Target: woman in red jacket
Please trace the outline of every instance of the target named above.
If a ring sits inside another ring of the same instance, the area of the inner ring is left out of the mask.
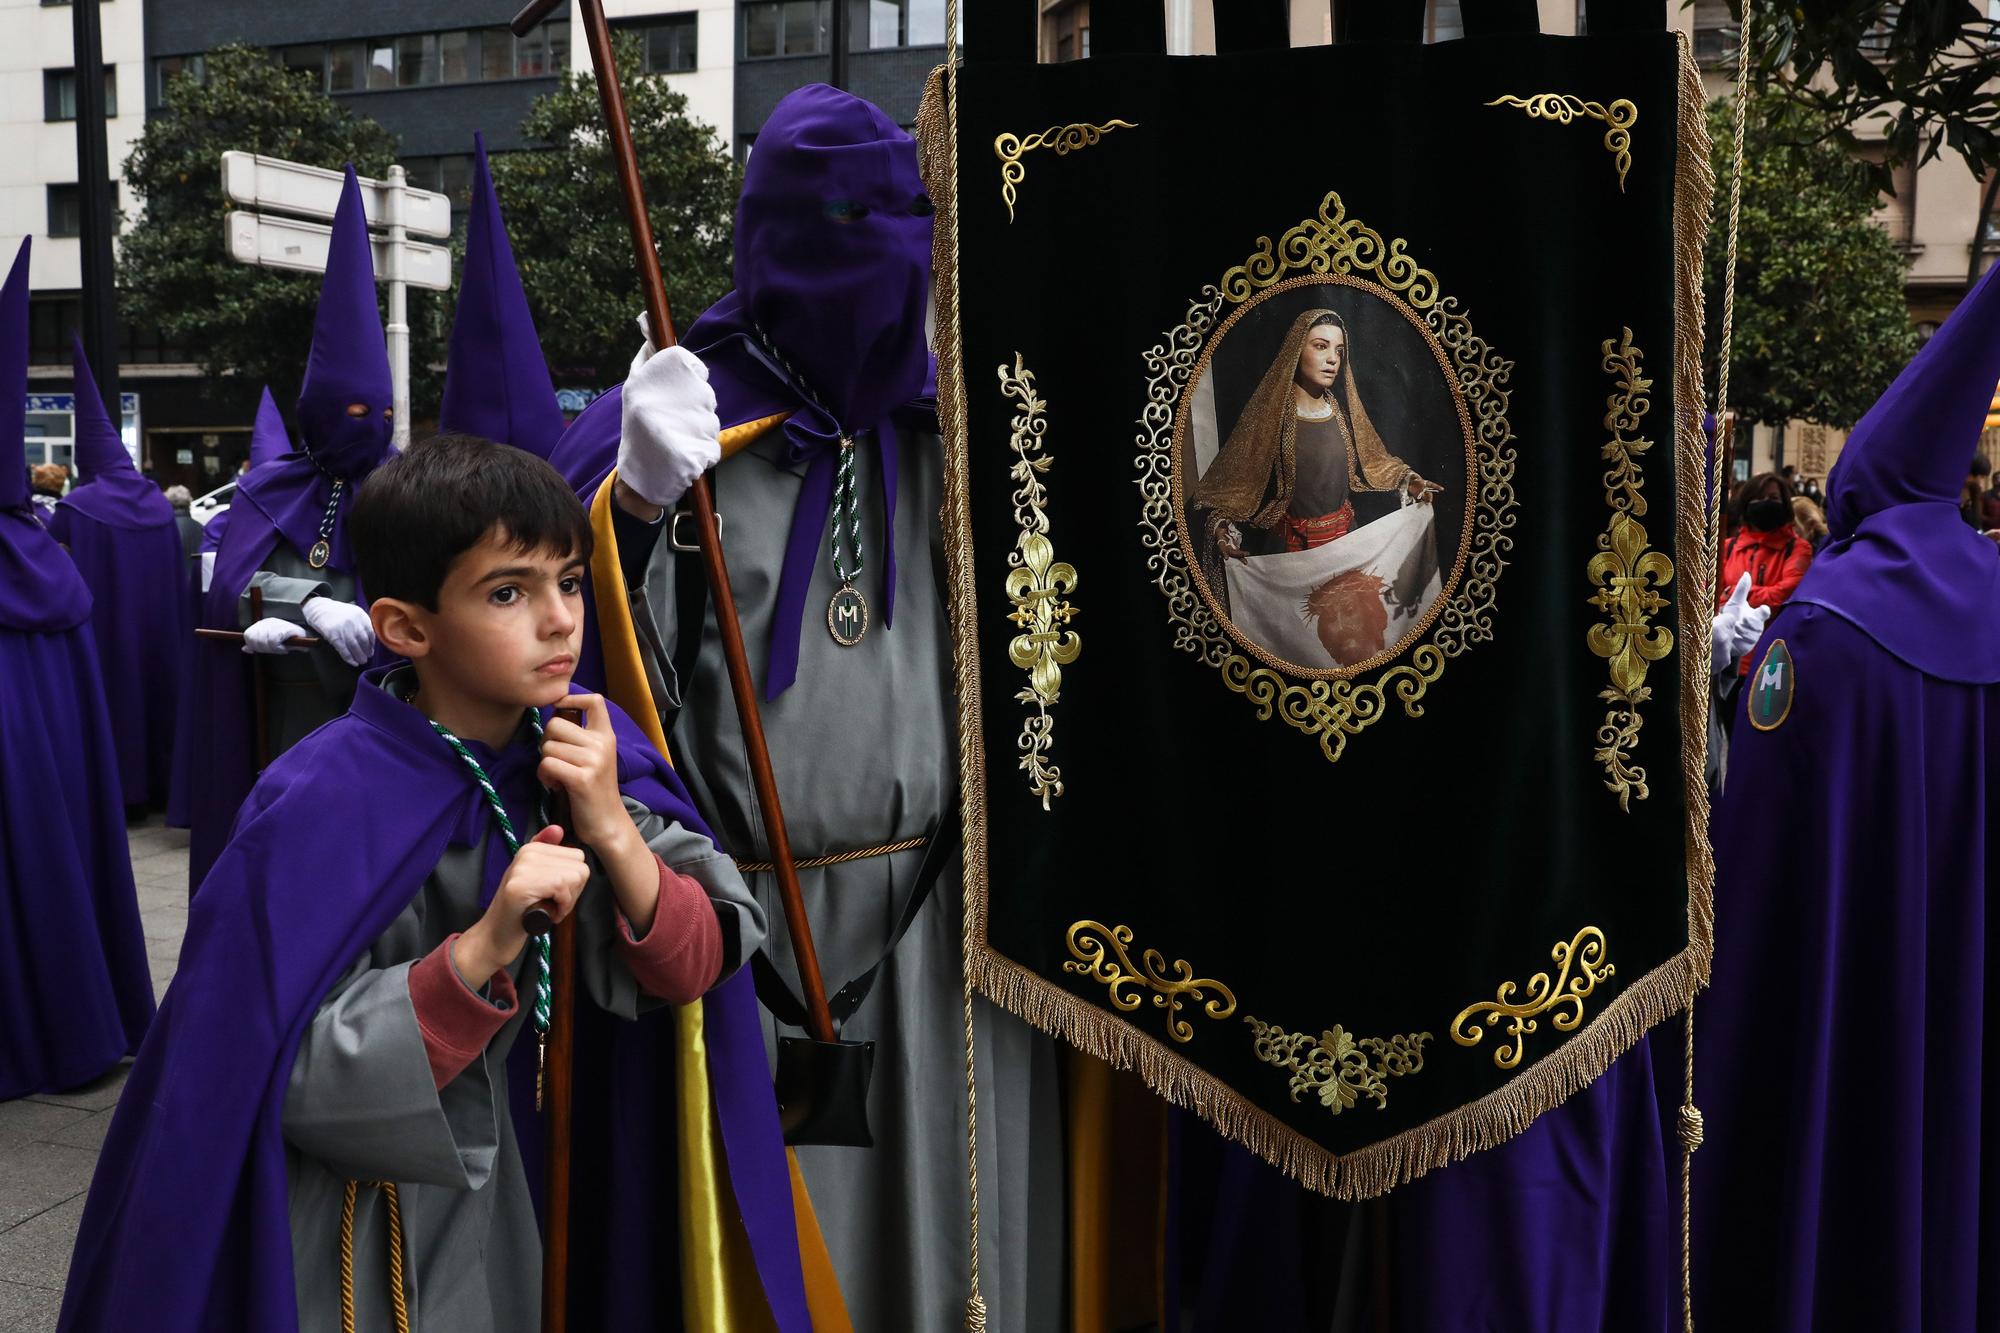
[[[1798,586],[1812,561],[1812,547],[1798,532],[1792,520],[1792,488],[1778,473],[1766,473],[1752,479],[1742,490],[1739,530],[1725,544],[1718,587],[1720,606],[1746,572],[1751,577],[1748,606],[1768,608],[1774,614]],[[1738,676],[1749,672],[1748,654],[1738,664]]]

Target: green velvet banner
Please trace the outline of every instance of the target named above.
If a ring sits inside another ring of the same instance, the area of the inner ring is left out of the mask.
[[[975,977],[986,994],[1033,1023],[1124,1066],[1323,1193],[1363,1198],[1513,1134],[1595,1076],[1706,979],[1710,877],[1702,770],[1713,572],[1702,473],[1699,262],[1710,192],[1699,82],[1680,38],[1642,33],[1584,39],[1498,36],[1439,45],[1342,46],[1210,59],[1102,58],[1062,66],[971,65],[962,71],[953,122],[936,86],[921,133],[940,177],[941,389],[950,464],[946,525],[964,689],[962,742]]]

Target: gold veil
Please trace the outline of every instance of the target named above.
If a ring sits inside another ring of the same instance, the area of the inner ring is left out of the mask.
[[[1346,325],[1335,312],[1324,308],[1304,311],[1293,321],[1276,357],[1261,379],[1224,444],[1192,491],[1192,506],[1212,511],[1212,518],[1269,529],[1286,513],[1296,486],[1296,420],[1293,388],[1297,366],[1309,330],[1321,321],[1335,323],[1347,335]],[[1356,384],[1354,344],[1350,335],[1339,381],[1342,397],[1336,417],[1349,438],[1348,465],[1350,489],[1357,491],[1388,491],[1400,486],[1411,469],[1387,450],[1361,402]]]

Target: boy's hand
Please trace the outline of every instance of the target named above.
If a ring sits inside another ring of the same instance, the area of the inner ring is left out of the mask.
[[[482,918],[461,934],[453,949],[453,961],[465,983],[478,991],[492,975],[512,965],[525,946],[528,937],[520,922],[530,907],[542,906],[558,923],[569,914],[589,881],[590,871],[582,849],[562,846],[563,830],[553,825],[541,829],[513,858]]]
[[[552,715],[544,733],[538,776],[545,786],[568,795],[576,838],[604,855],[627,838],[638,833],[627,812],[618,786],[616,743],[605,700],[598,694],[571,694],[560,707],[584,711],[586,725],[579,725],[558,711]]]

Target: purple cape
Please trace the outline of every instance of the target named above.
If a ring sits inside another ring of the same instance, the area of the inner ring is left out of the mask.
[[[787,412],[785,465],[805,470],[776,595],[763,693],[773,699],[796,679],[800,628],[812,572],[825,549],[841,438],[872,437],[880,458],[882,525],[863,522],[864,581],[877,578],[885,628],[893,624],[896,554],[892,538],[898,471],[896,416],[915,411],[920,428],[933,410],[935,370],[922,333],[930,273],[931,219],[911,139],[872,104],[817,83],[798,89],[779,102],[760,133],[745,178],[736,220],[735,289],[699,318],[681,341],[707,365],[725,427]],[[623,399],[616,389],[595,401],[566,431],[551,460],[579,492],[593,491],[615,462]]]
[[[313,733],[272,764],[246,801],[229,845],[193,904],[176,980],[127,1083],[103,1149],[77,1240],[60,1325],[63,1330],[287,1330],[297,1328],[281,1115],[289,1073],[304,1030],[339,974],[410,902],[448,845],[485,845],[488,896],[511,858],[469,773],[419,712],[379,689],[380,669],[370,673],[348,714]],[[627,795],[666,817],[703,830],[677,777],[614,705],[621,786]],[[499,753],[472,744],[518,822],[533,811],[535,751],[519,744]],[[603,1211],[594,1192],[604,1184],[586,1127],[607,1113],[590,1102],[587,1081],[579,1088],[576,1214],[584,1224]],[[672,1121],[669,1108],[655,1106],[649,1133]],[[636,1286],[650,1270],[642,1260],[622,1276]],[[585,1272],[572,1280],[583,1290],[608,1277]]]
[[[99,690],[107,708],[116,749],[124,807],[163,805],[169,793],[181,678],[191,638],[186,590],[187,565],[173,511],[157,488],[136,473],[99,399],[79,344],[76,350],[78,453],[90,479],[58,504],[49,534],[65,546],[92,595],[92,630],[101,673]]]
[[[1984,1148],[2000,1142],[2000,1097],[1986,1101],[1985,1020],[2000,1016],[1987,980],[2000,744],[1999,548],[1963,523],[1955,507],[2000,370],[2000,282],[1989,272],[1853,431],[1828,482],[1830,542],[1755,650],[1731,740],[1727,786],[1717,814],[1717,957],[1696,1047],[1708,1142],[1695,1157],[1695,1292],[1746,1326],[1779,1333],[1831,1327],[1885,1330],[1992,1328],[2000,1302],[2000,1171]]]
[[[476,435],[548,457],[566,424],[555,394],[508,238],[490,173],[483,136],[475,134],[475,170],[462,279],[457,302],[439,417],[439,430]]]
[[[0,467],[0,1012],[0,1101],[85,1083],[137,1048],[153,1015],[151,984],[124,830],[110,724],[96,686],[99,665],[89,626],[92,598],[68,557],[31,512],[23,469]],[[28,352],[26,240],[0,293],[0,439],[22,439]]]
[[[302,556],[314,548],[332,498],[335,477],[345,483],[328,537],[331,570],[352,571],[345,526],[355,488],[389,453],[392,387],[374,288],[372,257],[357,180],[350,165],[335,219],[307,369],[297,408],[304,448],[255,468],[237,487],[199,619],[205,628],[239,629],[238,598],[280,541]],[[190,828],[190,887],[198,887],[219,853],[240,804],[256,776],[250,666],[236,645],[202,642],[192,658],[191,683],[189,770],[196,774],[184,812]]]
[[[1591,1084],[1507,1143],[1425,1176],[1370,1204],[1340,1204],[1311,1193],[1185,1113],[1175,1113],[1168,1255],[1168,1326],[1209,1333],[1253,1327],[1283,1333],[1332,1326],[1339,1311],[1351,1327],[1415,1332],[1433,1330],[1602,1330],[1620,1333],[1668,1333],[1676,1294],[1675,1229],[1649,1043],[1642,1042]]]

